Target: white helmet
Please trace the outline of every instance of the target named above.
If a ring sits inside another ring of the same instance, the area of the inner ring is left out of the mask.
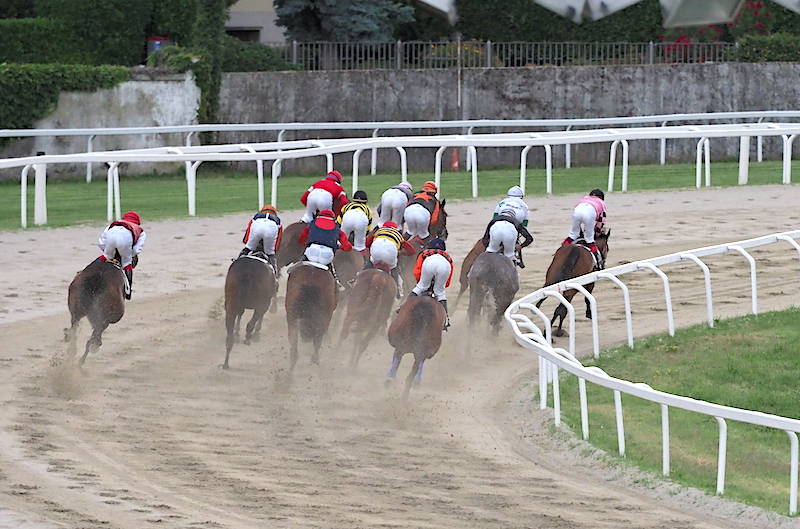
[[[508,189],[507,195],[510,197],[514,197],[521,198],[525,195],[523,191],[520,187],[516,185]]]
[[[400,187],[406,189],[410,191],[414,189],[413,188],[412,185],[408,182],[404,182],[406,181],[399,183],[397,187]]]

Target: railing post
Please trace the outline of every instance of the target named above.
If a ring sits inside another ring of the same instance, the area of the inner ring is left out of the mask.
[[[448,147],[444,146],[440,146],[437,150],[435,154],[435,170],[434,181],[439,189],[441,184],[442,160],[443,151]]]
[[[668,324],[668,331],[670,336],[674,336],[675,332],[674,322],[669,280],[664,272],[650,262],[638,262],[636,265],[637,270],[647,269],[655,273],[662,281],[664,293]]]
[[[659,159],[660,165],[665,165],[666,161],[666,138],[660,138],[660,150]],[[661,127],[666,127],[668,123],[665,121],[661,123]]]
[[[797,135],[783,135],[783,162],[782,183],[787,184],[791,183],[791,167],[792,145]]]
[[[402,42],[399,40],[397,40],[396,45],[395,51],[396,63],[396,69],[399,69],[398,70],[402,68]]]
[[[407,182],[408,180],[407,160],[407,156],[406,152],[404,148],[400,146],[396,147],[400,157],[401,179],[402,182]]]
[[[588,440],[589,436],[588,407],[588,402],[586,390],[586,383],[585,379],[578,377],[581,420],[582,436],[584,440]]]
[[[634,344],[632,326],[632,315],[629,290],[627,286],[618,277],[606,272],[600,272],[597,277],[610,280],[622,290],[626,320],[627,342],[630,349],[634,349]]]
[[[108,164],[107,175],[107,221],[110,222],[114,220],[114,209],[113,205],[114,197],[114,171],[119,162],[112,162]]]
[[[20,202],[20,212],[21,228],[27,228],[27,180],[28,174],[32,165],[30,164],[24,166],[21,172],[20,181],[21,181]]]
[[[790,496],[789,515],[793,516],[797,514],[798,480],[798,438],[796,433],[791,431],[785,431],[790,440]]]
[[[718,461],[716,494],[720,495],[724,494],[726,467],[727,437],[727,426],[725,420],[719,417],[715,417],[719,427]]]
[[[190,163],[189,170],[187,177],[187,189],[188,211],[188,216],[196,216],[196,177],[197,169],[202,162],[203,161],[194,161],[196,162]]]
[[[471,145],[467,147],[467,152],[471,153],[472,163],[471,169],[472,191],[472,197],[477,199],[478,195],[478,180],[477,151],[475,146]]]
[[[565,144],[565,168],[567,169],[571,168],[571,144],[567,143],[569,144]],[[565,132],[571,131],[572,127],[571,125],[566,127]]]
[[[742,247],[738,245],[727,246],[728,250],[734,251],[742,255],[748,262],[750,266],[751,278],[751,294],[752,314],[758,314],[757,289],[756,263],[754,258]]]
[[[744,185],[748,183],[749,177],[750,140],[750,136],[741,136],[740,139],[739,160],[738,183],[740,185]]]
[[[758,137],[757,135],[757,161],[762,163],[763,159],[763,138],[760,134]],[[763,117],[758,119],[757,123],[762,123],[763,121]]]
[[[377,153],[378,151],[376,147],[373,147],[371,151],[371,175],[374,176],[376,175],[377,167]],[[378,136],[379,129],[373,129],[372,136],[373,138],[377,138]]]
[[[359,159],[363,149],[356,149],[353,154],[352,169],[352,193],[354,194],[360,188],[358,187],[359,181]]]
[[[293,64],[297,64],[298,60],[298,43],[295,39],[292,42],[292,52],[291,61]]]
[[[574,289],[584,296],[589,305],[590,309],[592,328],[592,333],[593,355],[595,359],[599,358],[599,335],[596,299],[585,287],[577,283],[566,283],[564,288]]]
[[[681,253],[679,258],[690,260],[699,266],[704,275],[704,279],[706,296],[707,318],[709,327],[714,327],[713,308],[712,291],[710,277],[710,271],[707,265],[699,259],[696,255],[689,253]]]
[[[661,404],[662,442],[662,473],[664,476],[668,476],[670,472],[670,446],[669,423],[669,407],[665,404]]]
[[[654,64],[654,45],[653,41],[649,41],[648,52],[648,62],[651,66],[652,65]]]
[[[47,176],[47,164],[33,164],[35,177],[34,186],[34,225],[41,225],[47,224],[48,219],[47,210],[46,184]],[[44,155],[43,152],[36,155]]]
[[[273,161],[271,168],[271,203],[277,207],[278,193],[278,180],[280,169],[280,158]]]
[[[551,195],[553,191],[552,178],[553,177],[552,170],[552,150],[550,145],[544,145],[545,154],[546,170],[546,194]]]
[[[122,217],[121,210],[120,181],[119,176],[119,163],[114,167],[113,176],[113,180],[114,202],[115,218],[118,219]]]
[[[531,145],[527,145],[522,149],[520,157],[520,182],[519,184],[524,194],[526,190],[526,175],[527,155],[533,146]]]
[[[86,167],[86,183],[91,183],[92,179],[92,162],[87,162]],[[89,135],[87,142],[87,153],[93,152],[93,141],[96,135]]]
[[[486,61],[485,65],[487,69],[492,67],[492,44],[491,40],[487,40],[485,46]]]
[[[625,443],[624,424],[622,410],[621,395],[618,390],[613,390],[614,392],[615,411],[617,436],[618,440],[618,447],[619,455],[623,457],[625,456]]]

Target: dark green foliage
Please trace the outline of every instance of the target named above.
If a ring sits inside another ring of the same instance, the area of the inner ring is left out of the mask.
[[[0,19],[20,18],[35,17],[35,11],[34,0],[3,0],[0,3]]]
[[[104,64],[133,65],[141,63],[145,54],[146,38],[145,29],[150,19],[152,0],[102,0],[37,0],[36,5],[37,15],[62,20],[75,36],[82,42],[86,52],[87,62],[91,64]]]
[[[739,45],[735,55],[738,60],[744,62],[795,62],[800,61],[800,36],[784,33],[777,33],[769,35],[747,35],[738,41]]]
[[[219,93],[221,84],[222,64],[222,40],[225,35],[224,26],[227,16],[227,0],[197,0],[197,14],[193,31],[192,45],[203,55],[206,66],[194,70],[196,82],[200,86],[202,93],[200,107],[198,111],[198,118],[201,123],[215,122],[219,106]]]
[[[225,34],[223,38],[222,71],[229,72],[272,71],[291,70],[298,69],[298,66],[284,60],[280,53],[274,49],[259,43],[244,42]]]
[[[192,42],[192,35],[197,9],[197,0],[158,0],[153,3],[150,21],[146,29],[147,36],[158,36],[170,38],[175,43],[182,46],[190,46]]]
[[[52,112],[56,105],[60,91],[92,91],[103,88],[110,88],[129,79],[130,75],[128,68],[122,67],[106,66],[22,64],[0,64],[0,128],[31,128],[34,122]]]
[[[462,32],[465,39],[501,41],[622,41],[638,42],[657,41],[664,31],[661,25],[662,19],[660,7],[658,0],[646,0],[595,22],[588,22],[578,25],[528,0],[496,0],[492,1],[478,0],[456,0],[459,17],[457,29]]]
[[[278,25],[285,28],[289,38],[301,41],[389,41],[394,40],[396,31],[399,26],[413,21],[413,7],[390,0],[275,0],[275,5]]]
[[[78,64],[85,63],[87,59],[87,54],[82,45],[68,28],[65,23],[59,20],[42,18],[13,18],[11,19],[0,19],[0,63],[6,62],[13,63],[49,63]]]

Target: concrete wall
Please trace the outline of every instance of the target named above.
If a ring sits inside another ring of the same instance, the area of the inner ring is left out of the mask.
[[[200,91],[190,74],[167,74],[144,69],[134,74],[133,79],[110,89],[105,89],[94,92],[61,92],[56,110],[45,118],[36,122],[34,128],[44,129],[57,128],[84,128],[187,125],[196,123],[196,114],[199,102]],[[67,154],[87,152],[87,137],[79,136],[43,137],[28,138],[16,141],[0,151],[0,158],[27,156],[40,152],[51,154]],[[94,139],[94,150],[132,149],[184,144],[183,134],[155,135],[99,136]],[[176,169],[165,164],[129,164],[121,169],[128,174],[148,172],[155,170],[163,171]],[[85,174],[85,167],[64,166],[48,168],[48,174],[53,176]],[[16,169],[3,172],[0,176],[18,178],[20,172]],[[104,175],[105,168],[95,166],[95,173]]]
[[[400,120],[493,119],[608,117],[669,113],[795,109],[800,101],[800,63],[741,64],[729,63],[687,65],[542,67],[511,69],[467,69],[462,72],[462,106],[457,105],[457,72],[452,70],[417,70],[233,73],[224,76],[221,101],[222,122],[367,121]],[[480,167],[518,165],[519,149],[478,149]],[[605,164],[608,160],[608,145],[573,147],[574,164]],[[654,140],[631,143],[631,159],[636,163],[652,163],[657,160],[658,144]],[[694,161],[695,140],[669,141],[668,161]],[[711,147],[713,159],[734,158],[738,153],[738,140],[713,140]],[[433,150],[415,149],[409,153],[410,169],[432,171]],[[275,138],[275,134],[230,133],[222,136],[220,142],[267,141]],[[321,159],[286,163],[286,171],[320,171],[325,162]],[[387,151],[379,157],[381,169],[398,169],[397,153]],[[315,132],[301,132],[294,137],[330,137],[356,134],[319,134]],[[543,164],[543,154],[537,149],[530,153],[530,165]],[[778,153],[779,140],[764,140],[769,154]],[[350,168],[350,155],[337,156],[336,167]],[[563,164],[563,148],[557,148],[554,153],[556,164]],[[370,157],[366,154],[361,159],[365,170]]]

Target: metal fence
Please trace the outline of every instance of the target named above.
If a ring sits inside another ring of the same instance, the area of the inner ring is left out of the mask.
[[[466,41],[444,42],[401,41],[393,42],[293,42],[271,45],[280,51],[286,60],[298,65],[305,70],[423,69],[447,68],[518,67],[534,66],[674,64],[733,61],[734,43],[577,42],[495,42]]]

